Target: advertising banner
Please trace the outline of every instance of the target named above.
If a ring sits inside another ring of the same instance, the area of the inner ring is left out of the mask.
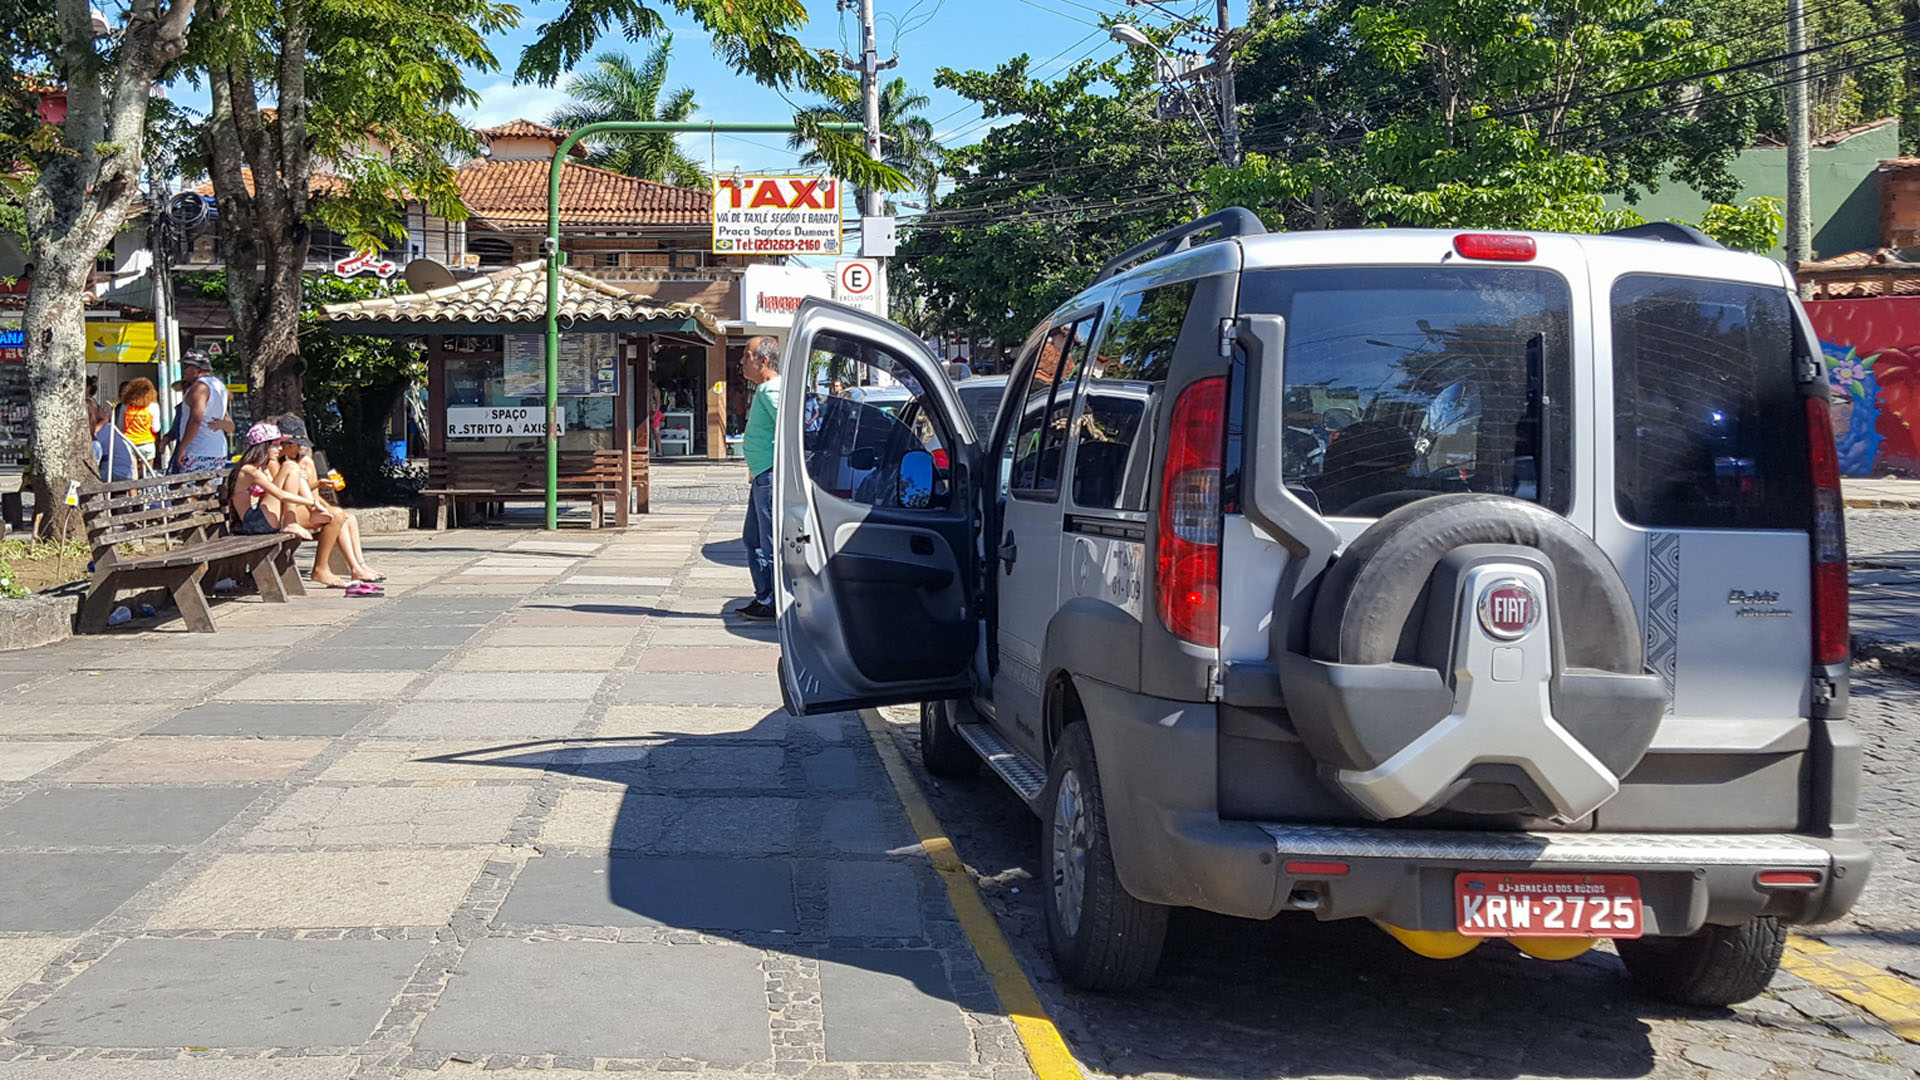
[[[790,175],[757,175],[714,178],[712,252],[724,254],[793,254],[838,255],[843,251],[841,183],[832,177]]]

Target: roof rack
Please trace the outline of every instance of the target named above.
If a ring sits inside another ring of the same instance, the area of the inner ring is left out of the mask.
[[[1266,234],[1267,228],[1253,212],[1243,207],[1230,207],[1171,229],[1151,239],[1129,248],[1104,265],[1094,280],[1095,284],[1106,281],[1143,256],[1159,257],[1190,247],[1192,238],[1201,234],[1218,230],[1217,240],[1241,236]]]
[[[1689,244],[1725,250],[1724,245],[1693,226],[1672,222],[1649,222],[1638,225],[1605,232],[1605,236]]]

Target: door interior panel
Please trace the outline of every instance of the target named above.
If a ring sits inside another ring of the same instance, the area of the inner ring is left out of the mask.
[[[886,618],[850,620],[844,628],[853,661],[863,675],[876,680],[920,680],[958,675],[971,663],[976,624],[966,600],[954,541],[947,531],[955,522],[929,522],[924,511],[915,512],[910,525],[874,520],[887,512],[843,503],[848,510],[864,511],[864,520],[850,520],[834,526],[828,576],[839,611],[886,612]],[[841,501],[822,497],[821,515],[830,513],[824,504]]]

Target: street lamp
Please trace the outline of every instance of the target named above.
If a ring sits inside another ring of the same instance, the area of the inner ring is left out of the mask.
[[[1161,47],[1138,27],[1128,23],[1116,23],[1109,28],[1110,38],[1116,42],[1131,47],[1145,47],[1151,49],[1157,57],[1159,69],[1165,71],[1165,79],[1185,102],[1195,118],[1197,127],[1224,165],[1231,165],[1212,136],[1190,91],[1178,78],[1174,63]]]

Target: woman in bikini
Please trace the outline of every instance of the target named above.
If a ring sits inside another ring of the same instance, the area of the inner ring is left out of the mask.
[[[288,474],[279,459],[279,445],[284,437],[273,424],[254,424],[247,434],[248,448],[226,482],[223,494],[238,533],[258,536],[282,531],[311,541],[314,534],[298,520],[292,509],[303,506],[314,512],[311,521],[322,526],[332,523],[317,498],[289,490],[281,484]]]
[[[319,502],[319,511],[310,510],[303,504],[296,504],[292,510],[294,518],[319,533],[311,580],[328,587],[345,586],[329,569],[331,554],[336,545],[347,560],[352,580],[367,584],[379,584],[386,576],[377,572],[365,561],[358,519],[354,514],[326,501],[326,493],[332,489],[331,481],[318,475],[306,438],[304,424],[296,420],[281,432],[284,438],[280,445],[277,479],[282,487],[301,496],[310,496]],[[331,524],[323,528],[312,519],[317,512],[331,519]]]

